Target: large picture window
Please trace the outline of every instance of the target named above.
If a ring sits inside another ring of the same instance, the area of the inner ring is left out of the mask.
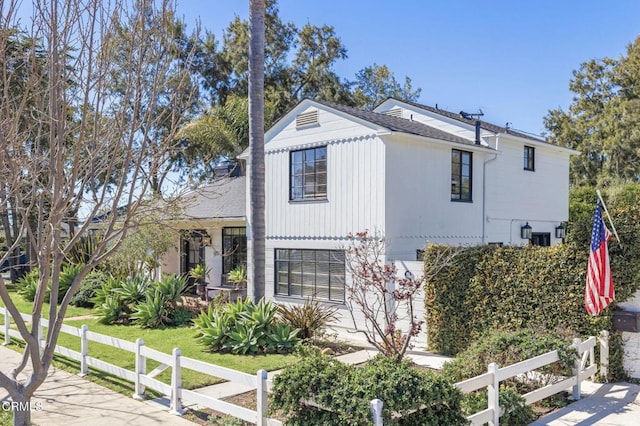
[[[275,291],[276,295],[308,298],[341,302],[345,302],[345,251],[327,250],[293,249],[275,249]]]
[[[451,201],[472,201],[472,153],[470,152],[453,149],[451,159]]]
[[[290,200],[302,200],[327,199],[327,148],[324,146],[309,149],[294,151],[290,152]]]

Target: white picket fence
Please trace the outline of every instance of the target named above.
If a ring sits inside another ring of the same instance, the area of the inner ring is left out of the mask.
[[[87,324],[79,328],[62,324],[61,332],[80,338],[80,352],[57,345],[54,352],[80,362],[80,375],[86,375],[90,366],[134,383],[134,398],[144,398],[145,388],[150,388],[170,397],[170,413],[180,415],[184,413],[183,406],[192,404],[211,409],[259,425],[281,426],[282,422],[267,416],[267,395],[273,384],[268,378],[266,370],[259,370],[256,375],[249,374],[183,356],[179,348],[174,348],[171,355],[146,347],[142,339],[137,339],[136,343],[89,331]],[[255,411],[215,398],[182,387],[182,369],[192,370],[256,389],[257,407]],[[89,341],[108,345],[131,353],[135,360],[135,372],[92,357],[89,354]],[[5,344],[9,344],[12,337],[23,340],[19,332],[11,328],[11,316],[6,308],[0,306],[0,311],[4,316],[3,334]],[[154,378],[168,368],[171,368],[171,384],[169,385]],[[42,339],[42,327],[48,327],[48,320],[42,318],[38,334],[42,347],[45,343]],[[146,366],[148,358],[161,364],[149,373]],[[31,322],[31,315],[21,314],[24,321]]]
[[[501,413],[499,405],[499,394],[500,382],[532,371],[553,363],[559,360],[558,351],[552,351],[542,355],[508,366],[500,368],[494,363],[489,364],[487,373],[454,384],[464,393],[469,393],[486,388],[488,396],[488,408],[471,415],[467,419],[474,425],[482,425],[487,423],[491,426],[498,426]],[[595,361],[595,347],[598,339],[600,343],[600,376],[606,378],[607,374],[609,353],[608,344],[608,331],[602,331],[599,339],[593,336],[583,341],[575,338],[572,345],[579,355],[571,376],[523,395],[527,405],[572,388],[572,398],[576,400],[580,399],[580,388],[582,381],[589,377],[594,377],[599,367]],[[370,404],[375,426],[382,426],[382,419],[383,401],[375,399]]]
[[[249,374],[182,356],[180,349],[174,348],[171,355],[146,347],[142,339],[132,342],[89,331],[87,324],[79,328],[62,324],[61,332],[78,337],[82,346],[80,352],[56,345],[56,353],[80,362],[80,375],[86,375],[90,366],[134,383],[134,398],[144,398],[145,387],[150,388],[170,397],[170,413],[182,415],[184,405],[195,404],[259,425],[280,426],[283,422],[268,417],[268,393],[273,385],[265,370],[259,370],[256,375]],[[455,384],[462,392],[468,393],[487,388],[489,407],[468,417],[472,425],[483,425],[498,426],[501,413],[499,405],[499,386],[502,381],[543,367],[560,360],[556,350],[500,369],[496,363],[489,364],[487,373]],[[523,395],[528,405],[571,388],[573,392],[573,399],[580,399],[580,382],[595,375],[598,369],[594,350],[598,340],[600,344],[600,375],[606,379],[608,363],[608,332],[604,330],[599,338],[591,337],[583,341],[575,338],[572,346],[576,348],[578,355],[573,375]],[[255,411],[187,389],[182,388],[181,369],[189,369],[256,389],[257,407]],[[89,356],[89,341],[97,342],[132,353],[135,358],[135,372]],[[3,334],[5,344],[9,344],[12,337],[22,340],[19,332],[11,328],[11,316],[6,308],[0,306],[0,312],[4,314]],[[370,404],[374,426],[382,426],[383,401],[375,399]],[[171,385],[164,383],[154,377],[171,367]],[[146,365],[148,358],[161,364],[148,373]],[[38,335],[43,346],[42,327],[48,326],[48,320],[42,318]],[[21,314],[24,321],[31,322],[31,315]]]

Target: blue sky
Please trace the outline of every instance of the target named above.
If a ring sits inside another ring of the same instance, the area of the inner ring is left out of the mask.
[[[387,65],[401,81],[406,75],[412,78],[414,86],[422,88],[419,102],[453,111],[485,112],[485,120],[501,125],[510,122],[513,128],[538,133],[544,130],[543,118],[550,109],[570,106],[572,95],[567,87],[573,71],[583,62],[593,58],[619,57],[626,52],[626,48],[640,33],[640,0],[486,0],[482,1],[456,0],[279,0],[280,17],[301,26],[308,22],[314,25],[332,24],[348,51],[348,58],[334,67],[341,77],[353,80],[357,71],[374,63]],[[235,15],[247,18],[249,0],[178,0],[178,14],[193,22],[199,17],[203,26],[221,38],[222,32]]]

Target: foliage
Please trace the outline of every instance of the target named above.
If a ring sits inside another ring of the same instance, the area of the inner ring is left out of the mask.
[[[338,319],[337,308],[325,306],[316,300],[310,300],[306,299],[303,305],[285,305],[283,304],[278,306],[278,316],[281,321],[295,329],[299,329],[298,337],[304,340],[311,339],[322,333],[331,322]]]
[[[386,99],[390,97],[396,98],[408,101],[417,101],[420,95],[421,89],[413,90],[411,78],[405,77],[404,86],[397,82],[393,72],[390,71],[386,65],[378,65],[374,63],[372,66],[365,67],[356,74],[356,79],[357,85],[354,91],[354,99],[356,106],[368,110],[372,110],[379,104]]]
[[[151,275],[159,265],[160,257],[175,246],[179,238],[178,232],[166,224],[167,217],[174,217],[177,213],[177,209],[167,206],[162,216],[151,213],[146,214],[144,219],[136,219],[132,229],[130,229],[126,237],[108,260],[106,266],[111,273],[119,277],[124,277],[140,275],[146,273]]]
[[[142,277],[133,277],[123,280],[112,278],[107,279],[92,299],[93,303],[97,306],[96,311],[102,324],[128,323],[132,322],[144,328],[162,328],[168,326],[178,326],[186,324],[191,320],[190,313],[178,305],[188,287],[186,277],[164,276],[160,282],[152,282]]]
[[[67,256],[69,263],[74,264],[84,264],[90,260],[92,255],[96,252],[101,241],[100,235],[90,235],[88,236],[83,236],[71,247]]]
[[[211,271],[211,269],[202,264],[196,264],[189,272],[189,276],[197,282],[201,284],[205,282],[209,275]]]
[[[605,189],[603,195],[623,244],[611,239],[609,245],[611,268],[616,288],[616,301],[597,317],[590,317],[584,309],[584,292],[593,214],[597,198],[594,188],[575,188],[570,193],[570,217],[565,244],[548,248],[534,247],[472,247],[461,250],[451,267],[444,269],[427,281],[425,288],[425,301],[429,349],[455,355],[481,336],[484,331],[498,328],[515,330],[528,327],[556,330],[562,327],[577,336],[599,335],[600,330],[612,330],[612,313],[617,303],[627,300],[640,287],[640,264],[636,261],[640,256],[640,211],[636,208],[640,203],[640,184],[630,183]],[[612,345],[610,365],[619,367],[610,369],[613,377],[624,378],[621,347]],[[442,248],[432,247],[426,251],[426,259],[436,254]],[[620,340],[612,336],[612,342]]]
[[[96,293],[111,276],[107,273],[97,270],[93,270],[83,279],[79,289],[73,297],[70,303],[71,305],[79,307],[93,308],[95,303],[91,300],[96,296]]]
[[[247,277],[246,268],[243,266],[239,266],[229,272],[227,277],[227,281],[231,283],[235,284],[236,287],[241,287],[246,285],[247,281]]]
[[[384,402],[383,421],[385,425],[462,425],[467,423],[461,412],[462,394],[446,379],[429,371],[414,368],[409,362],[378,356],[362,367],[346,365],[315,350],[306,350],[301,353],[301,362],[284,369],[275,379],[270,409],[290,413],[286,424],[297,425],[316,425],[335,424],[364,425],[371,424],[369,402],[377,397]],[[312,401],[324,408],[308,405],[305,401]]]
[[[640,174],[640,135],[637,124],[640,118],[640,36],[627,46],[626,54],[617,59],[613,58],[592,59],[581,64],[578,70],[573,71],[573,77],[570,81],[569,88],[574,94],[573,101],[566,112],[561,109],[551,110],[545,118],[545,126],[549,132],[549,140],[553,143],[579,150],[580,154],[572,157],[570,175],[572,184],[583,185],[592,185],[623,179],[637,181]]]
[[[535,331],[531,329],[525,329],[518,331],[491,331],[484,335],[473,343],[464,351],[458,354],[454,360],[445,364],[443,374],[454,382],[465,380],[486,373],[488,363],[495,363],[502,367],[514,364],[554,350],[558,351],[560,360],[556,363],[543,367],[535,373],[524,378],[520,377],[508,379],[504,383],[524,393],[551,383],[553,377],[570,376],[577,354],[575,348],[571,347],[570,343],[558,336],[542,331]]]
[[[526,402],[514,388],[501,386],[499,393],[499,405],[504,411],[499,420],[500,424],[507,425],[528,425],[536,419],[536,414],[531,406],[526,404]],[[481,411],[487,408],[487,393],[481,391],[463,395],[462,407],[465,417]]]
[[[24,275],[18,279],[17,284],[17,293],[21,296],[26,300],[32,302],[34,301],[38,286],[39,274],[38,268],[33,268],[30,272]]]
[[[226,351],[236,354],[251,354],[275,352],[282,353],[290,352],[299,341],[297,335],[299,330],[293,329],[289,326],[276,321],[277,308],[271,301],[266,302],[262,299],[258,303],[240,299],[234,303],[230,303],[220,307],[209,306],[208,312],[202,312],[194,321],[198,334],[197,341],[211,351]]]

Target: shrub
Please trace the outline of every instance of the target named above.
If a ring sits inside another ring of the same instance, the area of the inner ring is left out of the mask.
[[[91,300],[96,296],[96,293],[110,277],[107,273],[97,270],[93,270],[84,278],[77,293],[73,297],[71,301],[71,305],[79,307],[93,308],[95,303]]]
[[[521,425],[527,425],[534,421],[537,417],[532,407],[526,404],[525,399],[514,388],[501,386],[499,393],[499,406],[503,409],[503,413],[500,417],[499,423],[503,425],[510,425],[514,426]],[[465,416],[471,415],[487,408],[487,393],[483,391],[464,394],[462,402],[462,409]]]
[[[302,339],[311,339],[324,331],[329,324],[337,319],[337,309],[332,307],[325,307],[320,302],[316,301],[305,300],[304,305],[280,305],[278,308],[278,316],[281,321],[295,329],[299,329],[298,337]]]
[[[529,329],[515,332],[499,331],[490,332],[475,342],[452,361],[444,365],[443,374],[451,380],[457,382],[486,373],[488,364],[495,363],[502,367],[510,365],[554,350],[558,351],[560,361],[545,367],[525,378],[512,378],[505,381],[506,385],[523,392],[527,392],[535,388],[549,384],[554,377],[570,375],[577,355],[575,350],[565,341],[559,337],[549,333],[535,332]]]
[[[288,352],[300,341],[297,337],[298,330],[282,324],[276,321],[277,307],[271,302],[261,300],[257,303],[240,299],[236,302],[219,307],[209,306],[208,312],[202,312],[194,321],[199,334],[196,338],[200,343],[212,351],[226,351],[236,354],[252,354],[268,352]]]
[[[125,323],[129,321],[129,315],[124,312],[122,303],[118,299],[116,296],[109,296],[99,305],[97,305],[96,312],[99,317],[98,321],[104,324]]]
[[[291,413],[286,424],[297,425],[321,425],[332,424],[371,425],[370,400],[377,398],[384,402],[383,420],[385,425],[459,425],[468,424],[461,411],[462,393],[444,378],[429,371],[416,369],[408,362],[378,356],[363,367],[349,366],[313,350],[307,350],[301,353],[301,362],[284,369],[274,380],[273,394],[270,409]],[[309,405],[305,401],[310,401],[324,408]]]
[[[74,264],[63,267],[59,277],[59,281],[57,300],[57,304],[61,303],[67,292],[72,285],[76,277],[85,266],[82,264]],[[48,288],[47,293],[45,297],[45,302],[50,302],[50,294],[51,296],[50,288]]]

